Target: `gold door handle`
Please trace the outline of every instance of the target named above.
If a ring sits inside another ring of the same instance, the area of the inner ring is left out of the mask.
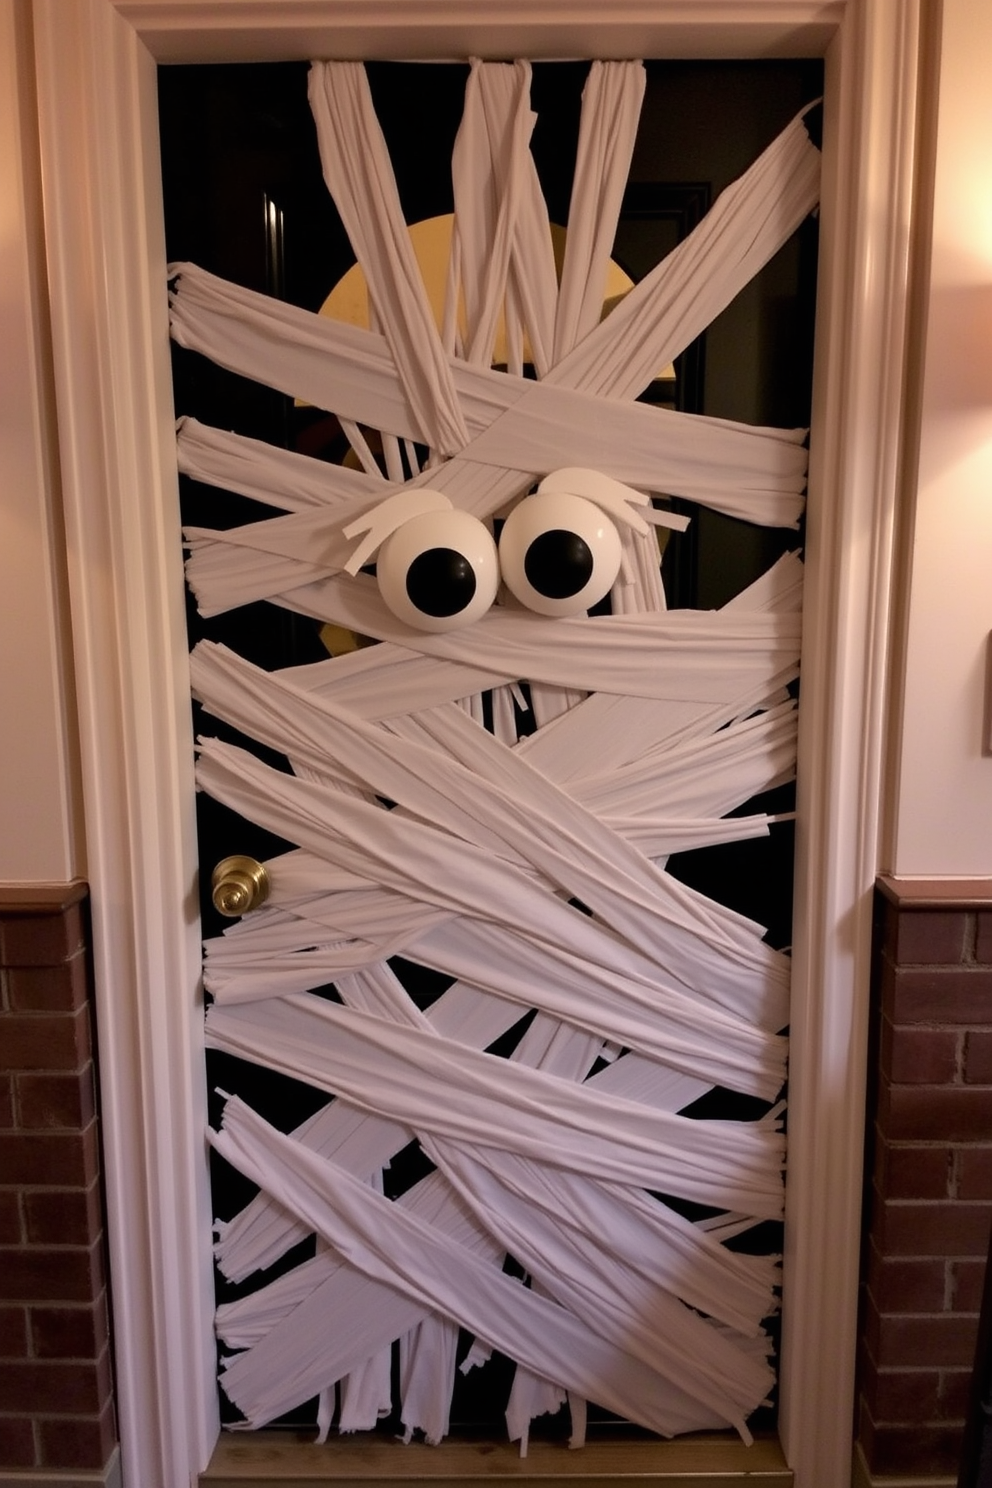
[[[226,917],[237,917],[257,908],[267,900],[270,890],[270,881],[265,867],[253,858],[242,855],[232,855],[220,861],[213,870],[211,882],[213,903],[218,912]]]

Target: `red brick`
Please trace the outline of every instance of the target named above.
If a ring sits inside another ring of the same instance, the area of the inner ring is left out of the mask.
[[[922,1028],[891,1024],[888,1019],[883,1019],[880,1055],[880,1067],[882,1075],[895,1083],[913,1083],[938,1084],[952,1082],[957,1074],[959,1037],[958,1030]]]
[[[873,1421],[894,1423],[915,1422],[936,1418],[939,1407],[941,1375],[937,1369],[877,1369],[872,1360],[865,1358],[862,1368],[861,1393]]]
[[[911,969],[895,968],[885,962],[882,977],[883,1012],[896,1024],[951,1024],[980,1025],[992,1022],[992,969],[985,967]]]
[[[20,1127],[25,1130],[42,1130],[48,1128],[66,1128],[80,1130],[88,1126],[95,1114],[95,1100],[93,1066],[90,1062],[82,1070],[69,1074],[21,1074],[16,1077],[17,1101]]]
[[[970,1030],[966,1035],[964,1071],[964,1077],[967,1083],[992,1085],[992,1030]]]
[[[974,1363],[974,1346],[979,1335],[979,1319],[969,1311],[967,1315],[943,1313],[934,1317],[881,1317],[879,1325],[879,1348],[876,1357],[880,1367],[898,1364],[924,1364],[931,1367],[940,1364],[957,1364],[964,1369]]]
[[[980,1310],[986,1268],[986,1260],[957,1260],[950,1263],[952,1272],[952,1309],[957,1312],[976,1312]]]
[[[13,1127],[14,1123],[13,1094],[13,1086],[11,1076],[4,1072],[0,1072],[0,1129]],[[2,1039],[3,1020],[0,1014],[0,1039]]]
[[[926,1198],[939,1199],[949,1196],[953,1154],[949,1147],[911,1144],[889,1143],[880,1138],[876,1141],[876,1181],[879,1191],[889,1198]]]
[[[64,1132],[48,1134],[29,1132],[0,1133],[0,1169],[8,1183],[41,1186],[89,1187],[98,1174],[97,1123],[93,1120],[84,1132]]]
[[[63,965],[11,969],[7,974],[9,1007],[15,1011],[34,1012],[75,1011],[86,1003],[89,989],[88,965],[85,951],[80,951]]]
[[[980,911],[977,916],[977,930],[975,956],[976,961],[983,964],[992,964],[992,912]]]
[[[88,1248],[59,1247],[55,1248],[32,1247],[0,1250],[0,1283],[6,1300],[31,1302],[90,1301],[99,1296],[104,1286],[101,1244],[96,1243]]]
[[[105,1297],[101,1295],[94,1303],[72,1307],[31,1307],[29,1315],[33,1354],[39,1359],[96,1359],[108,1345],[109,1335]]]
[[[959,1198],[969,1200],[992,1200],[992,1147],[961,1147],[957,1154],[957,1193]]]
[[[5,967],[56,966],[64,962],[79,951],[84,945],[84,921],[81,904],[76,903],[62,912],[46,914],[5,914],[0,920],[0,960]]]
[[[960,1456],[963,1428],[949,1425],[876,1425],[863,1417],[859,1436],[870,1473],[876,1474],[956,1475]]]
[[[101,1414],[90,1419],[40,1418],[37,1423],[41,1465],[48,1468],[61,1469],[74,1468],[78,1470],[103,1468],[117,1443],[113,1404],[108,1404]]]
[[[101,1234],[103,1226],[102,1200],[99,1183],[95,1182],[87,1189],[26,1191],[22,1197],[26,1241],[32,1244],[87,1246]]]
[[[0,1358],[21,1358],[27,1355],[27,1314],[23,1307],[0,1306]]]
[[[21,1213],[18,1193],[13,1190],[0,1190],[0,1245],[15,1245],[21,1243],[22,1238],[21,1221]],[[2,1291],[2,1278],[0,1278],[0,1291]]]
[[[869,1265],[868,1280],[869,1290],[880,1313],[935,1313],[944,1310],[947,1285],[946,1262],[943,1258],[912,1259],[881,1257],[874,1249]]]
[[[101,1410],[107,1397],[105,1377],[109,1377],[106,1365],[96,1362],[19,1361],[0,1364],[0,1398],[11,1411],[36,1411],[42,1403],[47,1414],[96,1414]]]
[[[14,1470],[31,1468],[37,1465],[35,1449],[33,1423],[31,1419],[8,1416],[0,1416],[0,1469]]]
[[[953,1257],[963,1256],[976,1257],[987,1254],[992,1214],[992,1205],[966,1203],[959,1200],[944,1202],[887,1201],[880,1205],[875,1228],[875,1241],[883,1256]]]
[[[84,1008],[73,1014],[65,1013],[5,1014],[3,1020],[3,1064],[8,1070],[74,1070],[85,1064],[91,1056],[88,1009]]]
[[[967,916],[964,910],[908,910],[904,908],[893,918],[886,937],[888,949],[896,965],[953,965],[961,962],[965,955]]]
[[[878,1125],[890,1141],[936,1141],[977,1142],[987,1140],[992,1132],[992,1091],[983,1087],[917,1085],[893,1086],[881,1090],[879,1098]]]
[[[940,1419],[963,1422],[967,1415],[972,1379],[971,1368],[963,1370],[941,1372],[938,1413]]]
[[[865,1336],[879,1368],[919,1366],[933,1368],[944,1366],[970,1367],[974,1359],[978,1320],[976,1315],[902,1315],[880,1314],[876,1321],[871,1319]]]

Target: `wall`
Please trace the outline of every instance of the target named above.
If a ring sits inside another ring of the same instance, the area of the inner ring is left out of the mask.
[[[894,837],[886,868],[902,876],[992,875],[992,759],[981,755],[986,635],[992,628],[992,152],[992,7],[963,0],[944,0],[931,272],[918,489],[912,547],[908,626],[895,786]]]
[[[3,500],[0,509],[0,631],[6,642],[0,654],[0,754],[4,784],[0,795],[0,882],[66,882],[82,869],[73,738],[71,672],[66,663],[67,640],[64,564],[53,425],[36,132],[30,65],[29,7],[25,0],[2,0],[0,7],[0,347],[0,469],[3,473]]]

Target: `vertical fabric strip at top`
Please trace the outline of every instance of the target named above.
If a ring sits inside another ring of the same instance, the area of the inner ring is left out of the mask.
[[[314,63],[310,74],[309,95],[317,130],[325,180],[337,206],[368,283],[371,300],[381,324],[403,386],[421,428],[430,432],[430,443],[443,454],[451,455],[468,444],[468,434],[405,224],[390,161],[374,110],[364,67],[358,63]]]

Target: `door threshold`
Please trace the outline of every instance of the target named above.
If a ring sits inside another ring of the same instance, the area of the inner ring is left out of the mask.
[[[312,1433],[278,1431],[222,1432],[207,1470],[199,1476],[199,1488],[258,1488],[268,1482],[286,1488],[339,1488],[343,1485],[404,1485],[425,1482],[443,1483],[446,1488],[476,1488],[480,1483],[507,1480],[524,1487],[553,1484],[558,1488],[603,1488],[627,1480],[657,1482],[667,1488],[707,1488],[746,1479],[750,1488],[792,1488],[793,1478],[776,1436],[762,1437],[747,1447],[731,1433],[706,1433],[669,1441],[597,1441],[573,1452],[563,1443],[533,1442],[525,1459],[511,1443],[447,1441],[439,1448],[362,1433],[316,1445]]]

